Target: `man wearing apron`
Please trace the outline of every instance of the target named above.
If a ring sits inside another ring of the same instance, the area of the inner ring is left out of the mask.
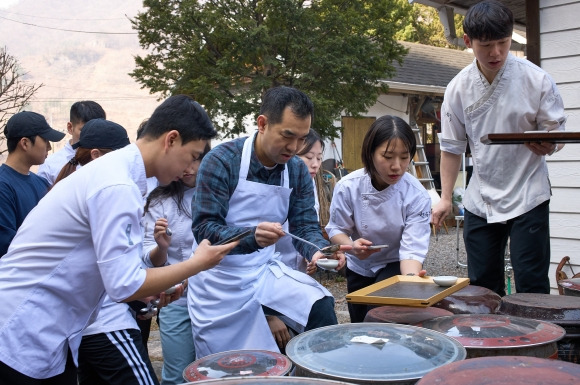
[[[550,261],[549,206],[551,192],[545,156],[551,155],[560,149],[559,145],[547,142],[510,145],[483,145],[479,138],[490,133],[520,133],[537,130],[563,130],[565,120],[563,102],[554,82],[547,73],[527,60],[514,57],[509,52],[513,27],[513,15],[509,9],[497,1],[481,1],[469,9],[464,21],[464,41],[467,47],[472,48],[475,56],[474,62],[459,73],[447,87],[442,107],[441,164],[442,199],[433,209],[432,223],[439,227],[451,210],[452,190],[458,175],[461,157],[469,141],[475,169],[463,200],[465,209],[464,236],[468,261],[468,273],[471,284],[485,287],[505,296],[504,251],[509,235],[511,261],[514,269],[517,292],[550,293],[548,273]]]
[[[229,350],[256,349],[279,351],[280,341],[275,340],[268,326],[262,306],[288,317],[308,330],[337,323],[333,298],[327,290],[306,274],[293,270],[276,258],[275,243],[285,235],[282,224],[288,220],[290,232],[321,247],[330,244],[323,237],[314,208],[313,184],[305,164],[295,156],[309,131],[313,110],[312,102],[304,93],[289,87],[277,87],[266,91],[257,121],[258,131],[254,137],[236,139],[216,147],[205,156],[198,172],[197,187],[193,202],[195,206],[192,226],[195,240],[209,239],[213,244],[250,228],[254,230],[253,234],[241,240],[239,245],[214,268],[189,279],[188,305],[192,323],[197,359],[207,355]],[[296,240],[293,244],[301,254],[313,261],[323,257],[317,249]],[[345,265],[345,255],[340,251],[331,257],[339,259],[339,268]]]

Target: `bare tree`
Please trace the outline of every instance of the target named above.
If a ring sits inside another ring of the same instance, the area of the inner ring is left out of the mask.
[[[10,117],[24,108],[33,96],[44,84],[37,85],[28,83],[24,79],[27,73],[23,72],[17,59],[8,53],[6,47],[0,48],[0,127],[2,127],[0,134],[0,155],[7,151],[5,145],[4,128],[7,121]]]

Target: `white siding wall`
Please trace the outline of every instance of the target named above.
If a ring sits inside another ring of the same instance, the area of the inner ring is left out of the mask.
[[[541,65],[555,80],[562,95],[568,119],[566,126],[566,131],[580,131],[580,23],[580,1],[562,0],[540,0],[540,41]],[[569,256],[575,273],[580,273],[580,144],[568,144],[563,150],[548,159],[548,164],[553,191],[550,220],[552,259],[550,274],[552,292],[556,293],[555,269],[564,256]],[[563,271],[571,278],[572,273],[567,266]]]

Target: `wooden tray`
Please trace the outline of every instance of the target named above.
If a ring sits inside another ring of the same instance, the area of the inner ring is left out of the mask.
[[[469,284],[469,278],[458,278],[457,282],[453,286],[447,287],[442,287],[434,283],[432,277],[425,277],[397,275],[346,295],[347,301],[351,303],[373,305],[396,305],[422,307],[428,307],[438,302],[453,293],[463,288]]]
[[[482,136],[480,139],[481,143],[486,144],[521,144],[527,142],[540,142],[563,143],[580,143],[580,132],[552,131],[547,132],[543,131],[532,131],[534,132],[518,133],[490,134]]]

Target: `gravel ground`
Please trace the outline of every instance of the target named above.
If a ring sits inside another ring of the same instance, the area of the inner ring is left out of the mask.
[[[436,237],[432,235],[428,254],[424,266],[430,276],[442,275],[452,275],[460,277],[467,277],[467,269],[464,267],[458,267],[456,262],[457,242],[457,238],[456,227],[449,226],[446,234],[444,230]],[[315,277],[323,285],[332,293],[335,298],[335,308],[339,323],[350,323],[347,307],[346,296],[347,292],[346,287],[346,280],[338,273],[323,271],[319,271]],[[162,355],[156,321],[153,322],[148,346],[150,359],[159,378],[160,378],[162,363]],[[459,262],[465,262],[466,256],[463,244],[462,233],[462,229],[459,227]]]

